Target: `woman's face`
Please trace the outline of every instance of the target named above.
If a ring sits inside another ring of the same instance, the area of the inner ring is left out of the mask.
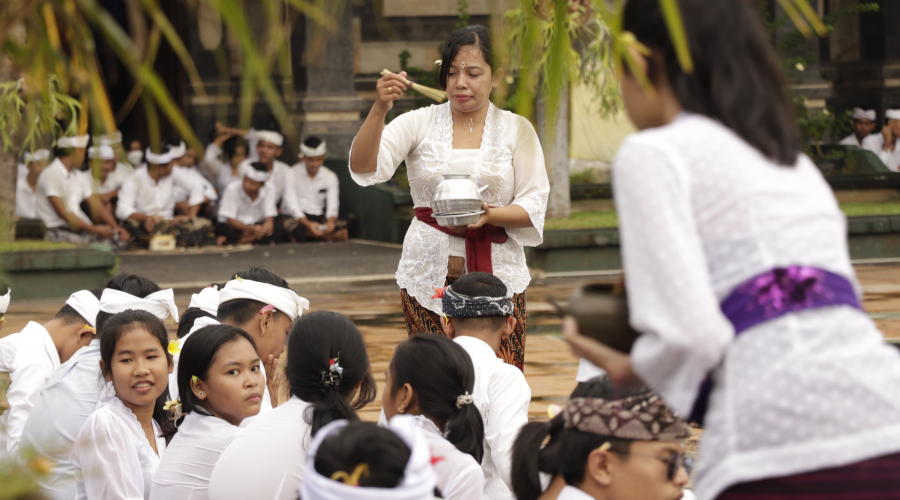
[[[382,397],[382,405],[385,417],[388,421],[394,416],[400,413],[398,409],[402,403],[402,391],[398,391],[394,392],[392,389],[393,380],[392,370],[393,372],[393,358],[385,371],[385,386]]]
[[[256,351],[246,338],[240,337],[220,347],[207,373],[207,379],[191,385],[194,395],[214,414],[234,425],[239,425],[244,419],[259,414],[265,380],[260,367],[261,361]]]
[[[618,69],[617,74],[621,94],[628,116],[639,130],[657,127],[665,124],[662,102],[660,98],[660,92],[657,88],[652,92],[644,88],[630,70],[625,70],[623,60],[623,67]],[[634,48],[630,48],[631,55],[645,74],[647,70],[647,62],[644,56]],[[650,74],[646,78],[651,79]]]
[[[689,480],[688,474],[682,466],[670,481],[667,476],[668,465],[663,462],[675,454],[684,452],[677,442],[641,441],[632,441],[629,455],[621,455],[610,453],[613,477],[608,490],[610,497],[622,500],[676,500],[682,497],[682,489]]]
[[[447,79],[445,91],[453,109],[465,113],[473,112],[480,109],[488,103],[492,89],[499,85],[499,79],[502,75],[502,71],[495,76],[479,49],[474,44],[461,47],[452,63]]]
[[[116,395],[128,408],[141,407],[155,404],[156,400],[167,388],[168,376],[173,370],[173,365],[160,341],[157,337],[141,326],[136,327],[122,334],[116,343],[109,367],[102,366],[107,381],[112,381]]]

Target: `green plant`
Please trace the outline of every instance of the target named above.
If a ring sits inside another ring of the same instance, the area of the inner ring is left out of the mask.
[[[24,77],[14,81],[0,82],[0,136],[3,142],[3,152],[9,151],[17,143],[22,150],[34,151],[43,135],[51,134],[55,137],[62,135],[74,135],[77,131],[77,117],[81,104],[66,93],[57,75],[51,75],[46,82],[40,82],[45,89],[41,91],[33,85],[28,86]]]
[[[458,19],[456,23],[456,28],[461,28],[469,25],[470,16],[468,11],[469,7],[468,0],[458,0],[457,6]]]
[[[401,70],[407,72],[407,78],[411,81],[428,86],[434,86],[438,80],[439,68],[438,66],[431,70],[427,70],[420,67],[408,65],[411,54],[406,49],[398,55]],[[406,95],[414,97],[416,108],[434,104],[433,100],[415,91],[410,88],[405,91]]]

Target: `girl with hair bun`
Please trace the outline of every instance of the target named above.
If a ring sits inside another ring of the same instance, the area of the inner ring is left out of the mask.
[[[483,453],[484,426],[481,415],[472,398],[475,376],[472,360],[463,348],[448,338],[437,335],[421,334],[411,338],[397,347],[387,370],[383,401],[385,417],[389,420],[399,414],[413,415],[431,448],[432,455],[442,457],[434,463],[438,489],[444,499],[461,500],[480,498],[484,489],[484,477],[481,465]]]
[[[265,381],[255,343],[251,336],[241,329],[227,325],[214,325],[201,328],[190,335],[181,349],[178,376],[180,401],[170,402],[176,418],[183,418],[165,456],[161,460],[153,481],[150,498],[162,500],[174,498],[207,499],[210,475],[221,454],[236,435],[244,419],[259,414]]]
[[[209,498],[215,500],[256,498],[294,500],[300,483],[305,475],[306,451],[313,437],[320,428],[335,420],[359,421],[356,411],[374,400],[377,387],[371,375],[369,361],[361,333],[348,318],[335,312],[319,311],[300,316],[288,339],[287,374],[292,397],[276,408],[259,416],[236,436],[217,462],[210,481]]]

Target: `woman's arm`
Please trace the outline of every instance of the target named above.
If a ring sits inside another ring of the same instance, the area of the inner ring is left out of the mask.
[[[393,105],[393,101],[399,99],[407,88],[405,83],[406,71],[399,74],[388,74],[379,79],[376,84],[377,98],[372,108],[352,145],[350,167],[353,172],[360,173],[374,173],[377,169],[377,158],[380,147],[385,118]]]

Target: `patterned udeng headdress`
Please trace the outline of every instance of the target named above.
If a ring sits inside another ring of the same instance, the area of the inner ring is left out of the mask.
[[[574,429],[588,433],[628,440],[643,441],[673,441],[688,438],[691,434],[691,429],[688,423],[675,415],[665,404],[659,395],[652,392],[619,400],[611,400],[595,398],[581,398],[571,399],[562,411],[566,429]]]
[[[485,296],[473,297],[463,295],[453,291],[452,285],[441,290],[432,298],[441,298],[443,313],[451,317],[478,317],[501,316],[509,316],[513,314],[514,306],[511,297],[489,297]]]

